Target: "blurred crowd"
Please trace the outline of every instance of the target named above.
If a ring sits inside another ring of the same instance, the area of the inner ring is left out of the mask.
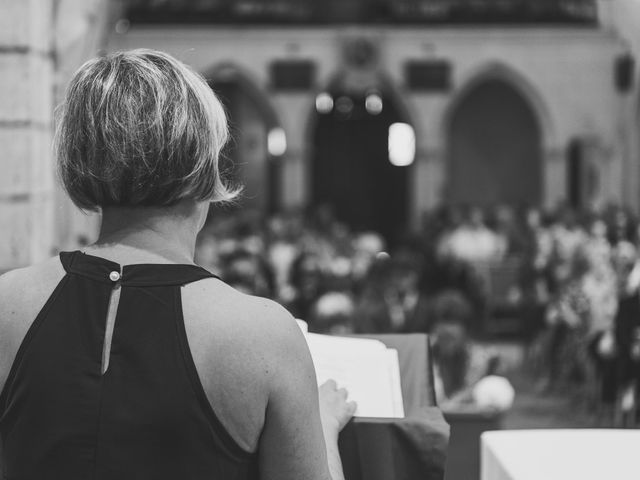
[[[248,293],[273,298],[309,324],[311,331],[331,334],[424,332],[432,335],[442,399],[465,399],[476,382],[499,371],[499,358],[470,340],[509,334],[527,342],[529,366],[538,379],[540,389],[564,389],[577,393],[611,422],[634,421],[640,374],[640,264],[637,251],[640,231],[637,219],[625,208],[611,207],[596,213],[561,207],[554,211],[500,206],[489,209],[474,207],[444,207],[425,213],[419,229],[389,240],[374,232],[353,232],[327,208],[279,214],[267,217],[254,212],[214,212],[198,240],[197,260],[234,287]]]

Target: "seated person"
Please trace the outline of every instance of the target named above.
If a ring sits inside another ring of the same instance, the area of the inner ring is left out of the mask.
[[[498,369],[499,356],[480,345],[475,345],[469,340],[465,323],[455,312],[463,313],[462,305],[451,292],[447,297],[441,300],[440,313],[431,332],[432,337],[436,395],[439,404],[443,410],[487,410],[506,411],[512,406],[515,391],[506,379],[495,375]]]
[[[337,335],[346,335],[354,333],[353,321],[354,303],[350,295],[346,293],[333,291],[323,294],[314,304],[309,322],[310,327],[312,332],[324,334]]]

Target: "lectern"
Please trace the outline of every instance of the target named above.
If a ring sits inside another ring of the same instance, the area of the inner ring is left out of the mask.
[[[398,351],[402,391],[405,414],[404,419],[355,418],[344,428],[339,437],[339,446],[346,480],[443,480],[449,436],[449,428],[436,404],[433,372],[428,335],[422,334],[388,334],[384,335],[356,335],[356,337],[375,339]]]

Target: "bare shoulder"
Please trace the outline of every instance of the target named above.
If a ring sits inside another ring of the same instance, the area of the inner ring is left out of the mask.
[[[217,279],[207,279],[190,285],[185,288],[183,294],[183,300],[187,309],[193,314],[216,329],[218,333],[227,334],[239,340],[245,340],[265,348],[281,348],[284,343],[304,343],[304,339],[294,318],[285,308],[273,301],[265,298],[247,295],[236,290]]]
[[[65,272],[57,256],[34,266],[13,270],[0,276],[0,388],[1,388],[17,351],[29,328],[57,285],[64,276]]]
[[[282,306],[271,300],[244,294],[216,279],[209,279],[189,285],[183,289],[183,310],[191,347],[196,355],[207,355],[213,373],[216,369],[222,377],[230,373],[240,378],[246,378],[262,386],[262,392],[267,393],[277,388],[293,369],[300,368],[312,372],[311,358],[305,339],[293,316]],[[222,364],[227,371],[223,374],[218,369]]]
[[[36,315],[64,275],[64,269],[56,256],[41,263],[31,266],[10,271],[0,276],[0,324],[26,316],[27,318],[35,311]]]
[[[214,409],[231,435],[248,451],[255,451],[264,425],[266,408],[273,393],[281,388],[280,384],[290,378],[289,369],[310,364],[305,340],[293,317],[281,306],[270,300],[241,293],[217,279],[207,279],[187,285],[182,290],[182,308],[190,349],[206,393]]]

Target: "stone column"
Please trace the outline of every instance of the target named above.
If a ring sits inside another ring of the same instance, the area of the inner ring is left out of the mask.
[[[53,29],[53,0],[0,0],[0,233],[0,271],[30,264],[45,259],[53,253],[53,219],[54,173],[51,150],[54,82]]]
[[[286,134],[287,144],[287,151],[282,158],[271,160],[280,162],[280,181],[279,206],[284,209],[293,209],[305,206],[310,198],[310,180],[309,161],[311,153],[308,149],[307,138],[311,110],[313,105],[313,97],[307,93],[297,94],[298,93],[274,94],[272,99],[280,117],[281,122]]]
[[[423,149],[416,158],[415,173],[416,179],[413,180],[417,185],[413,201],[415,206],[415,226],[418,226],[424,213],[432,210],[447,201],[445,194],[448,167],[446,156],[446,152],[438,148]]]
[[[109,35],[113,30],[115,21],[121,17],[124,6],[123,0],[57,0],[54,37],[56,65],[55,94],[55,104],[59,104],[63,99],[64,92],[73,74],[88,59],[104,53]],[[54,235],[56,249],[71,250],[81,247],[83,243],[94,241],[97,236],[100,218],[99,214],[88,212],[82,212],[73,205],[60,185],[56,181]]]
[[[545,209],[555,209],[560,204],[567,200],[567,181],[566,148],[548,147],[543,156],[543,181],[544,191],[542,197],[542,204]]]

